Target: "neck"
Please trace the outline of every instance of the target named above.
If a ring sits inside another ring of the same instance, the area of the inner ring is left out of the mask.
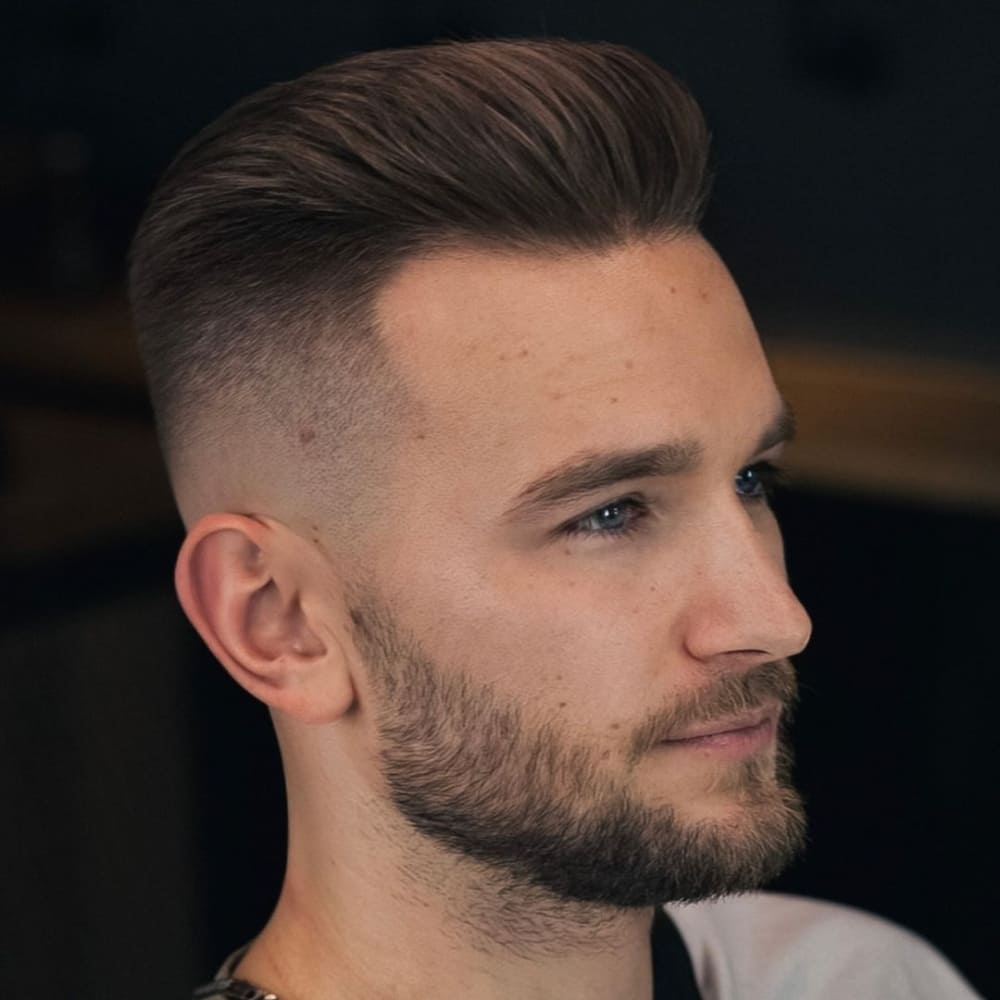
[[[274,992],[283,1000],[371,1000],[461,996],[465,1000],[496,1000],[513,996],[533,1000],[570,996],[584,1000],[651,1000],[652,982],[649,941],[651,910],[627,910],[559,900],[543,890],[524,885],[449,853],[416,834],[400,820],[370,800],[344,804],[311,822],[291,822],[288,866],[281,896],[272,918],[239,965],[238,976]]]

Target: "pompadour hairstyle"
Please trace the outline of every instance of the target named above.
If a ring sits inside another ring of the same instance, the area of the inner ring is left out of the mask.
[[[681,84],[646,56],[619,45],[551,40],[449,42],[360,54],[244,98],[187,144],[164,175],[143,218],[131,250],[130,295],[162,444],[174,472],[188,451],[211,455],[253,420],[281,432],[294,447],[326,431],[325,462],[342,453],[342,472],[350,473],[358,442],[389,434],[405,379],[394,373],[372,315],[375,296],[403,263],[414,257],[458,247],[550,253],[603,250],[633,240],[668,237],[697,230],[707,192],[708,133],[697,105]]]

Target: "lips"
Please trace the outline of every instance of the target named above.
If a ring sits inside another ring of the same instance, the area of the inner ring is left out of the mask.
[[[748,713],[738,716],[703,724],[685,731],[664,741],[669,743],[702,738],[758,727],[767,720],[776,718],[780,707],[775,704],[769,704]]]

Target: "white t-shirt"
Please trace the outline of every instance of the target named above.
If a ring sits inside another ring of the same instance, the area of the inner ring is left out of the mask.
[[[754,893],[713,902],[665,905],[665,910],[675,923],[687,947],[703,1000],[983,1000],[939,952],[917,935],[880,917],[843,905],[776,893]]]

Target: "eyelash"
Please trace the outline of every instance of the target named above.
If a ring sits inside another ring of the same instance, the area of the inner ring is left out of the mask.
[[[565,536],[597,537],[618,539],[628,537],[641,529],[641,524],[651,512],[651,504],[640,494],[632,494],[611,501],[568,523],[558,530],[558,534]],[[742,495],[746,503],[769,503],[774,496],[787,482],[787,470],[771,461],[764,460],[744,467],[736,476],[752,473],[760,484],[761,493]],[[601,513],[612,508],[626,506],[634,513],[623,527],[595,531],[581,526]]]

